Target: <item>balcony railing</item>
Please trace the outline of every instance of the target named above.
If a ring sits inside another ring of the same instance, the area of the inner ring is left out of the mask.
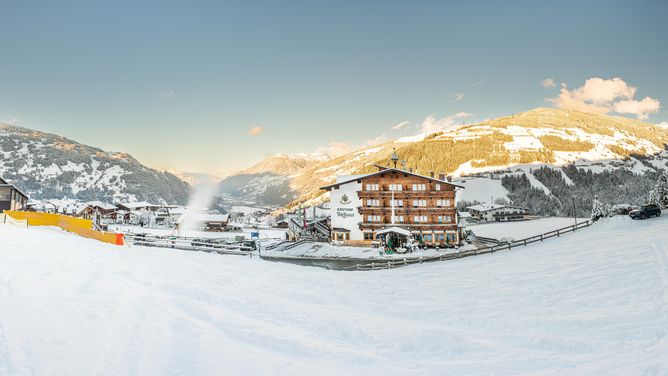
[[[405,222],[401,223],[397,222],[394,225],[390,223],[368,222],[359,222],[357,226],[361,229],[365,228],[370,229],[383,228],[393,226],[412,229],[410,228],[441,228],[439,227],[448,228],[456,228],[456,223],[407,223]]]

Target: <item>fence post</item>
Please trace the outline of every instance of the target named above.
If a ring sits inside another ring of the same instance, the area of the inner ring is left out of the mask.
[[[560,232],[559,228],[556,232],[558,238],[560,236]]]
[[[372,270],[375,270],[374,262],[372,260],[371,267],[372,265]]]

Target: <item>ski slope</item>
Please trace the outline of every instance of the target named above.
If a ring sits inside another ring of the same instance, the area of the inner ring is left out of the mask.
[[[664,375],[668,373],[668,236],[668,217],[641,221],[612,218],[575,233],[524,248],[458,260],[370,272],[340,272],[240,257],[153,248],[115,247],[48,228],[21,228],[0,225],[0,375],[307,375],[492,375]]]

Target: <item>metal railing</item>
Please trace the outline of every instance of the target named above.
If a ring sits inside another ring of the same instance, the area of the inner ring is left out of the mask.
[[[194,239],[168,237],[150,236],[135,234],[125,234],[126,244],[153,247],[170,248],[184,250],[211,252],[215,252],[220,254],[249,255],[254,249],[250,246],[246,246],[242,244],[230,244],[210,242]]]

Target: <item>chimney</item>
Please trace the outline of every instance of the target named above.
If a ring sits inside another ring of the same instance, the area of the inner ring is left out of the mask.
[[[452,182],[452,176],[447,176],[447,180],[448,182]]]
[[[442,173],[439,173],[439,180],[444,181],[446,180],[446,174]]]
[[[434,178],[435,174],[434,171],[430,171],[429,173],[431,178]]]
[[[412,173],[413,173],[413,168],[409,168],[409,172]]]

